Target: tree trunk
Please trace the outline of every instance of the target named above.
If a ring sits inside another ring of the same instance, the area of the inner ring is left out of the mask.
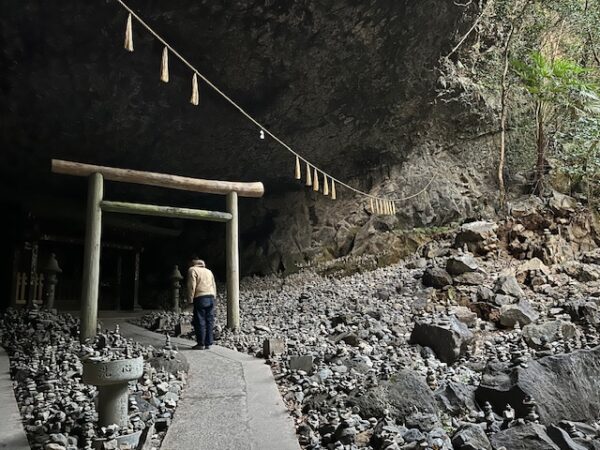
[[[499,198],[500,207],[504,208],[506,201],[506,190],[504,178],[506,139],[507,102],[508,91],[507,80],[509,65],[509,53],[510,43],[513,35],[514,27],[511,25],[510,31],[506,41],[503,55],[504,59],[504,67],[501,80],[501,101],[500,124],[500,146],[498,172]]]
[[[539,193],[542,191],[544,181],[545,165],[545,153],[547,144],[544,126],[545,125],[544,120],[543,106],[542,102],[538,102],[536,109],[537,140],[537,157],[536,170],[535,187],[534,192]]]

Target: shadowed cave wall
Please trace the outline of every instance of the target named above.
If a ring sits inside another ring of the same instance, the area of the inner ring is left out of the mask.
[[[244,274],[293,269],[298,262],[379,251],[390,244],[368,236],[400,227],[435,225],[488,212],[488,193],[479,190],[489,184],[482,156],[492,148],[493,108],[483,99],[473,99],[465,86],[440,99],[440,57],[448,53],[479,13],[477,4],[462,7],[449,0],[297,1],[129,1],[130,5],[198,68],[267,127],[324,170],[362,189],[401,199],[418,191],[433,179],[425,193],[402,204],[396,218],[370,217],[363,202],[342,189],[337,203],[309,191],[293,179],[293,158],[274,142],[258,140],[258,130],[207,87],[201,84],[200,107],[188,104],[191,72],[171,57],[171,82],[166,85],[158,81],[161,45],[134,23],[134,54],[122,50],[126,13],[113,1],[73,2],[8,1],[0,25],[0,64],[1,146],[0,187],[2,202],[18,214],[32,215],[60,230],[68,228],[79,234],[85,199],[85,180],[49,174],[49,159],[56,158],[206,178],[264,181],[267,193],[264,199],[241,201],[241,242]],[[162,220],[151,225],[175,227],[179,235],[169,238],[114,228],[113,238],[143,243],[157,265],[184,261],[192,251],[211,255],[215,266],[223,266],[223,231],[211,225]],[[111,183],[107,187],[106,198],[223,209],[223,198]]]

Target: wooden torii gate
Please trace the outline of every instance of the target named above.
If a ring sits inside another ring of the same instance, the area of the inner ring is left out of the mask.
[[[222,222],[226,222],[227,303],[227,327],[234,330],[239,328],[239,258],[238,235],[238,196],[260,198],[264,193],[264,185],[259,182],[248,183],[198,179],[158,173],[107,167],[53,159],[51,168],[54,173],[88,177],[88,192],[84,254],[82,292],[80,338],[82,342],[87,338],[95,336],[97,325],[100,258],[100,247],[102,224],[102,211],[110,212]],[[104,179],[109,180],[197,192],[226,195],[227,212],[223,212],[123,202],[107,201],[103,199]]]

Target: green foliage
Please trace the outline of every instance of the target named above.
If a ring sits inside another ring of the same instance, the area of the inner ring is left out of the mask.
[[[572,128],[564,133],[560,133],[557,137],[561,144],[558,148],[557,155],[560,162],[560,171],[569,176],[572,186],[579,186],[587,193],[589,202],[594,204],[600,193],[600,114],[596,114],[582,117],[574,124]]]
[[[539,166],[544,162],[546,149],[548,144],[547,137],[551,139],[551,148],[559,150],[559,161],[563,163],[562,171],[570,176],[585,174],[586,180],[596,172],[592,170],[594,157],[589,154],[597,145],[585,145],[592,139],[597,128],[600,111],[600,95],[593,79],[594,72],[574,62],[560,57],[550,58],[535,50],[523,61],[513,61],[513,68],[525,89],[531,96],[534,102],[534,119],[537,125],[538,137],[542,132],[542,138],[537,140],[538,166],[538,174],[543,174],[543,167]],[[593,193],[588,189],[588,195]]]
[[[593,89],[592,85],[586,82],[585,77],[588,71],[576,63],[565,59],[558,58],[551,60],[543,55],[538,51],[535,51],[530,54],[528,61],[521,61],[515,60],[512,64],[515,71],[523,83],[528,92],[538,99],[554,102],[568,103],[571,96],[578,91],[587,91]]]
[[[468,57],[472,57],[471,73],[478,86],[487,93],[499,97],[503,86],[506,93],[507,126],[505,156],[508,169],[506,173],[509,181],[514,173],[537,166],[536,178],[544,173],[546,161],[558,162],[553,168],[567,175],[587,191],[588,196],[599,194],[589,187],[600,182],[598,163],[600,148],[598,143],[600,102],[600,0],[489,0],[477,41],[469,55],[460,55],[463,65]],[[505,56],[511,61],[509,75],[503,80]]]

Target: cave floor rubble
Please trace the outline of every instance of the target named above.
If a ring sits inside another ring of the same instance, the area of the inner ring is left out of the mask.
[[[0,421],[0,449],[19,450],[29,450],[30,448],[26,434],[21,423],[21,415],[15,397],[9,370],[10,364],[9,357],[4,348],[0,347],[0,417],[3,417]]]
[[[187,339],[173,338],[172,342],[185,356],[190,365],[188,382],[175,416],[161,447],[164,450],[240,449],[283,450],[296,450],[300,448],[296,437],[294,425],[283,402],[269,366],[257,358],[215,345],[209,350],[191,350],[194,342]],[[130,314],[99,314],[103,328],[114,328],[118,323],[122,335],[142,343],[159,347],[164,344],[164,336],[126,322],[134,316]]]

